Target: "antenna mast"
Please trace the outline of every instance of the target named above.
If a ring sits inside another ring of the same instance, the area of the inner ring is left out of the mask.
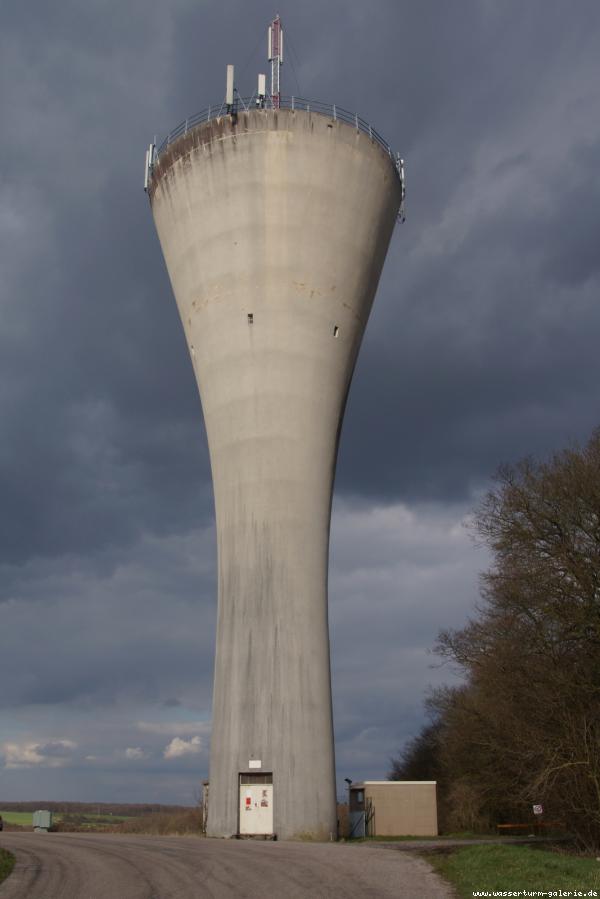
[[[280,108],[280,68],[283,62],[283,31],[278,13],[269,26],[268,33],[268,59],[271,63],[271,98],[273,108]]]

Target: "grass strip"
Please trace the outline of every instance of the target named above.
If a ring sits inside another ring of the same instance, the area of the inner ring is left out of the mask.
[[[0,849],[0,884],[12,872],[15,862],[15,857],[6,850]]]
[[[351,840],[352,844],[361,843],[384,842],[437,842],[445,840],[471,840],[502,839],[503,835],[499,836],[495,833],[478,833],[463,831],[464,832],[448,833],[433,835],[380,835],[364,837],[353,837]],[[505,837],[507,840],[511,839],[510,835]]]
[[[500,894],[508,895],[507,891],[532,890],[554,892],[579,891],[585,895],[594,895],[593,890],[600,896],[600,862],[593,858],[586,858],[524,846],[483,845],[457,849],[446,853],[427,853],[426,860],[447,880],[455,887],[458,895],[464,899],[472,899],[476,891],[496,891]]]
[[[8,824],[22,826],[32,826],[32,812],[18,812],[6,811],[0,808],[0,814],[3,818],[5,824]]]

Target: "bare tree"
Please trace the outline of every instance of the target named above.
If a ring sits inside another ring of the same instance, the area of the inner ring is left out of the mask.
[[[445,785],[450,819],[459,826],[469,820],[482,826],[530,813],[532,803],[543,803],[547,817],[562,821],[586,847],[600,847],[600,432],[596,432],[584,448],[564,450],[545,463],[530,459],[498,471],[495,488],[485,497],[476,514],[476,532],[489,544],[495,558],[492,568],[482,576],[482,603],[473,619],[461,630],[441,632],[436,651],[461,669],[466,682],[462,688],[438,690],[428,702],[439,723],[434,762]]]

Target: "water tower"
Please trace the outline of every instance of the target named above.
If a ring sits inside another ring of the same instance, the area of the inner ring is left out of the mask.
[[[261,75],[255,96],[243,100],[233,88],[233,67],[228,67],[226,100],[185,121],[157,148],[151,145],[146,158],[146,187],[199,388],[207,432],[214,489],[218,551],[218,618],[213,707],[208,834],[214,836],[253,835],[326,838],[336,834],[336,801],[327,598],[329,536],[333,485],[340,429],[355,362],[403,196],[403,167],[379,134],[360,117],[328,104],[280,95],[279,70],[283,57],[283,34],[278,17],[269,27],[270,94]]]

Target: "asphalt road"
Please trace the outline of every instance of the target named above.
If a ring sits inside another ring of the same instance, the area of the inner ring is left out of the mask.
[[[42,834],[0,833],[0,846],[14,853],[17,860],[13,873],[0,887],[0,899],[204,899],[209,896],[218,899],[307,899],[360,899],[393,897],[397,899],[450,899],[452,892],[423,860],[400,852],[388,852],[366,845],[357,845],[213,840],[190,837],[162,837],[97,834]]]

